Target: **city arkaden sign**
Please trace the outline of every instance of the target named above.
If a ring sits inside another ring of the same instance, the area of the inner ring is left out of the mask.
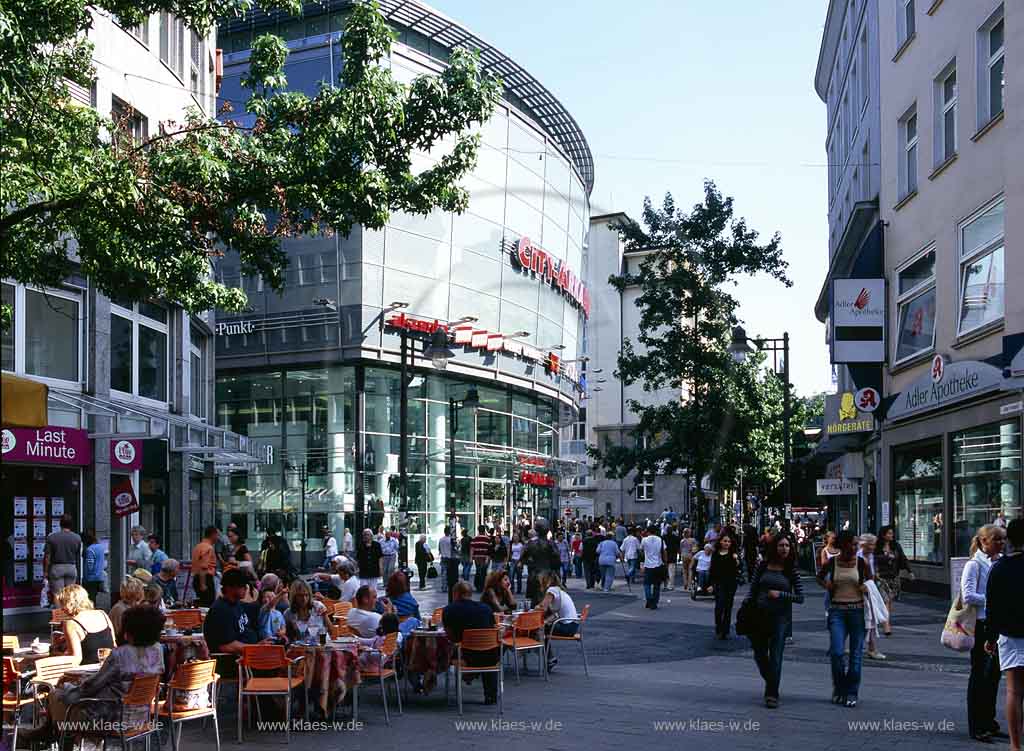
[[[947,362],[941,355],[936,355],[929,370],[897,395],[887,414],[888,420],[898,420],[949,405],[999,388],[1002,382],[1002,373],[1000,369],[985,362],[973,361]]]
[[[591,299],[589,291],[583,282],[566,263],[537,246],[527,236],[518,240],[510,253],[514,265],[537,276],[567,297],[582,311],[585,317],[589,317],[591,306]]]

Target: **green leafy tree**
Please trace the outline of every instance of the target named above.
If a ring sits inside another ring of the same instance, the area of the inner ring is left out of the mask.
[[[68,96],[67,81],[88,87],[94,77],[92,45],[86,36],[96,12],[111,12],[128,26],[157,11],[168,11],[201,32],[218,19],[246,12],[255,3],[243,0],[0,0],[0,242],[5,276],[30,285],[60,285],[75,263],[105,293],[123,299],[165,298],[193,312],[216,308],[239,311],[247,305],[244,292],[220,284],[210,275],[211,259],[227,246],[239,254],[242,273],[262,277],[271,288],[280,289],[287,260],[279,245],[283,237],[310,233],[349,232],[355,223],[380,229],[394,210],[423,214],[435,209],[459,212],[467,208],[468,194],[458,183],[474,166],[480,138],[469,129],[490,116],[500,96],[500,83],[482,72],[474,54],[454,49],[445,72],[401,85],[381,62],[388,57],[393,35],[374,1],[354,4],[342,40],[345,63],[338,81],[323,86],[315,96],[285,89],[286,44],[274,35],[259,36],[252,46],[247,109],[256,119],[251,128],[219,121],[195,109],[141,143],[127,136],[120,123],[75,102]],[[301,13],[301,0],[261,0],[261,7]],[[432,150],[438,161],[427,169],[413,172],[412,154]]]
[[[743,219],[734,217],[733,203],[709,181],[704,185],[704,200],[687,213],[678,209],[669,193],[659,210],[645,199],[641,225],[631,219],[614,227],[623,238],[626,251],[648,251],[637,273],[610,277],[609,282],[621,291],[628,287],[639,288],[640,332],[636,341],[623,340],[616,375],[627,384],[641,384],[646,393],[670,389],[680,397],[647,404],[632,399],[628,405],[638,422],[631,444],[590,449],[609,477],[641,476],[686,470],[696,482],[698,509],[705,508],[700,478],[712,473],[722,484],[734,483],[738,470],[776,483],[781,476],[781,385],[773,374],[766,372],[760,354],[738,363],[728,350],[738,302],[729,291],[739,276],[766,273],[789,287],[779,235],[762,244]]]

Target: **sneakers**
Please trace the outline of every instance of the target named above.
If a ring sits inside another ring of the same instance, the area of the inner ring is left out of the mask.
[[[887,659],[886,655],[877,651],[870,651],[864,652],[867,658],[879,661],[883,661]]]

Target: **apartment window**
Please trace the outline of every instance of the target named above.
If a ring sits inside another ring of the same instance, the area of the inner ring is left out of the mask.
[[[142,397],[165,403],[168,399],[168,341],[167,312],[163,307],[149,303],[128,304],[111,301],[111,339],[110,343],[111,369],[111,389],[127,395]]]
[[[918,120],[915,106],[900,121],[899,127],[901,144],[903,156],[900,172],[900,195],[901,199],[917,191],[918,186],[917,163],[918,139]]]
[[[11,325],[2,335],[2,369],[16,373],[76,383],[80,382],[82,325],[81,296],[73,291],[62,289],[36,289],[5,282],[2,286],[2,302],[12,309]]]
[[[940,165],[957,154],[958,140],[957,126],[958,96],[957,71],[954,61],[937,79],[935,85],[937,106],[936,117],[935,163]]]
[[[202,60],[204,49],[204,39],[195,31],[190,29],[190,88],[193,95],[201,98],[205,92],[205,78],[203,74]]]
[[[111,117],[119,134],[129,139],[136,144],[142,143],[148,136],[148,119],[133,106],[113,95],[111,109]]]
[[[870,182],[871,168],[870,142],[866,139],[861,156],[861,161],[862,177],[863,183],[861,193],[865,201],[871,199],[871,180]]]
[[[981,31],[979,35],[980,59],[982,63],[979,79],[979,125],[983,125],[995,118],[1004,111],[1005,77],[1004,63],[1005,53],[1005,29],[1001,8],[995,17]]]
[[[144,44],[148,46],[149,30],[149,18],[145,17],[141,23],[130,26],[123,25],[117,16],[112,14],[112,19],[127,32],[138,39]]]
[[[637,483],[635,489],[635,497],[637,502],[654,502],[654,480],[653,476],[645,475],[640,478]]]
[[[915,0],[898,0],[903,5],[899,10],[899,18],[897,19],[898,37],[898,45],[901,47],[909,41],[915,34]]]
[[[207,396],[205,367],[206,363],[205,351],[207,339],[194,327],[190,327],[190,358],[191,414],[201,418],[206,418],[206,400]]]
[[[183,21],[165,12],[161,12],[159,20],[160,39],[159,44],[160,59],[181,78],[184,73],[184,47],[185,29]]]
[[[1004,258],[1005,200],[1001,198],[963,224],[960,231],[961,281],[961,297],[958,333],[963,335],[981,327],[1002,319],[1004,311]]]
[[[935,276],[936,252],[932,246],[897,270],[897,310],[898,324],[895,360],[897,364],[934,349],[936,301]]]

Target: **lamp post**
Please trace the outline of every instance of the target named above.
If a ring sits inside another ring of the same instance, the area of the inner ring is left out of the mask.
[[[298,473],[301,487],[300,516],[300,570],[305,573],[306,569],[307,557],[306,522],[306,509],[305,504],[306,500],[308,476],[307,466],[306,461],[298,465],[288,462],[286,466],[290,470]]]
[[[773,372],[780,374],[779,360],[781,355],[781,373],[784,391],[783,416],[784,482],[785,503],[792,503],[791,468],[791,398],[789,333],[784,331],[782,338],[760,338],[748,339],[742,326],[735,326],[733,330],[729,351],[737,362],[742,362],[750,352],[755,351],[750,346],[751,342],[758,351],[771,353],[773,357]]]

